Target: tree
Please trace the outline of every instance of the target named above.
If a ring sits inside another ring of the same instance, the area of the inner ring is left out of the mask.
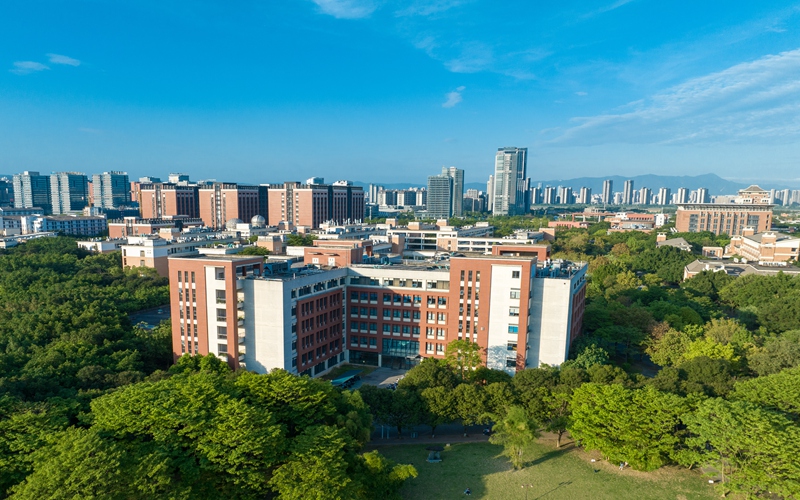
[[[125,453],[122,447],[101,438],[97,431],[76,428],[72,428],[53,436],[50,445],[36,452],[34,460],[34,470],[23,482],[12,488],[12,498],[20,500],[36,500],[47,498],[58,500],[78,498],[93,499],[118,499],[129,498],[130,492],[126,490],[122,473],[124,469]],[[135,471],[127,470],[131,475]]]
[[[437,426],[445,423],[451,422],[457,418],[455,410],[455,405],[453,392],[451,389],[441,386],[424,389],[420,394],[421,398],[425,405],[425,423],[431,427],[432,438],[435,434],[435,430]]]
[[[287,246],[313,246],[313,241],[317,239],[317,236],[313,235],[289,234],[287,237]]]
[[[425,418],[425,403],[417,392],[400,388],[396,390],[382,389],[372,386],[362,386],[359,390],[365,402],[370,408],[373,414],[378,421],[396,428],[398,436],[402,436],[402,429],[422,422]]]
[[[269,483],[282,499],[291,500],[343,500],[354,497],[352,480],[347,474],[347,465],[343,451],[347,441],[342,430],[326,426],[312,426],[307,429],[292,442],[291,449],[291,458],[276,469]]]
[[[514,468],[519,469],[523,468],[524,462],[522,457],[525,448],[532,443],[534,439],[538,437],[537,424],[528,417],[524,409],[518,406],[511,406],[504,417],[498,420],[493,427],[490,442],[504,446],[504,452],[509,458]]]
[[[468,426],[484,423],[487,421],[486,400],[485,392],[482,386],[478,386],[471,384],[461,384],[454,389],[453,393],[455,414],[461,421],[464,427],[464,434],[466,434]]]
[[[609,356],[606,350],[594,344],[590,344],[579,353],[575,359],[575,366],[586,369],[596,364],[609,364]]]
[[[800,462],[796,459],[800,453],[800,429],[783,415],[768,411],[744,401],[727,401],[720,399],[708,399],[700,404],[697,410],[684,416],[683,420],[692,436],[686,440],[690,452],[679,455],[684,465],[709,464],[721,474],[722,481],[716,486],[724,496],[729,492],[738,492],[750,496],[759,496],[768,492],[787,498],[800,494]]]
[[[588,383],[575,390],[571,400],[572,414],[569,430],[573,437],[580,440],[586,448],[599,450],[613,462],[629,462],[633,468],[641,470],[652,470],[670,462],[673,453],[680,442],[674,431],[687,407],[683,399],[673,394],[662,393],[651,387],[639,389],[627,389],[619,384],[603,385]]]
[[[463,380],[470,378],[472,371],[482,365],[483,361],[483,350],[481,346],[475,342],[464,339],[452,340],[446,347],[445,354],[445,360],[453,367]]]
[[[793,330],[781,334],[768,337],[761,348],[752,348],[747,354],[748,367],[760,376],[777,373],[786,368],[792,368],[800,365],[800,330]]]
[[[760,377],[735,383],[731,398],[756,404],[769,410],[784,412],[792,419],[796,420],[800,418],[800,368],[785,369],[778,373]]]
[[[271,253],[269,250],[263,247],[253,246],[247,246],[239,252],[239,255],[267,256]]]
[[[417,391],[421,391],[428,388],[437,387],[443,387],[451,390],[460,382],[458,377],[453,371],[451,366],[443,360],[435,358],[427,358],[407,372],[402,380],[400,380],[397,387]]]

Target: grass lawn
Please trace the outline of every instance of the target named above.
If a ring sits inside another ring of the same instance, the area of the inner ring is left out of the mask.
[[[527,467],[520,471],[513,471],[507,459],[501,455],[502,447],[486,443],[456,443],[442,453],[442,462],[433,465],[426,462],[426,444],[379,446],[378,450],[387,457],[397,462],[414,464],[420,476],[406,482],[401,492],[405,500],[451,499],[466,498],[463,491],[469,486],[473,498],[508,500],[560,500],[589,499],[686,500],[718,498],[701,473],[675,468],[667,468],[648,473],[627,469],[620,471],[617,466],[600,460],[599,454],[587,453],[568,444],[559,450],[545,441],[535,443],[526,452]],[[527,496],[523,484],[532,486],[527,489]],[[591,457],[599,460],[594,463],[590,462]]]
[[[327,380],[333,380],[337,378],[343,374],[351,370],[360,370],[361,372],[359,375],[363,377],[368,374],[377,369],[377,367],[360,365],[345,364],[339,366],[335,368],[330,372],[321,377],[322,379]]]

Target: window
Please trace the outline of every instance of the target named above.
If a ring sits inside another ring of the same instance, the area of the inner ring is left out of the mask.
[[[387,334],[390,333],[390,325],[388,324],[383,324],[382,327],[382,332]]]
[[[377,308],[369,308],[369,316],[372,317],[377,317]]]
[[[369,300],[373,302],[377,302],[378,298],[378,294],[373,292],[369,294]]]
[[[420,311],[413,311],[413,319],[418,320],[420,319],[421,315],[420,316]]]
[[[351,345],[356,346],[357,346],[359,341],[359,337],[357,336],[352,336],[351,339]]]
[[[219,304],[224,304],[226,303],[226,299],[225,290],[216,290],[216,303]]]
[[[358,310],[359,308],[355,306],[351,306],[351,308],[350,312],[351,316],[357,316],[358,314]]]
[[[218,352],[221,354],[226,354],[227,352],[227,344],[218,344]]]
[[[412,327],[412,335],[419,336],[420,334],[420,327]]]
[[[351,293],[350,300],[353,301],[357,301],[358,299],[358,292],[354,292],[356,291],[352,292]]]
[[[438,300],[438,305],[441,306],[446,306],[447,302],[447,301],[446,297],[439,297]]]
[[[512,277],[513,279],[517,279],[520,278],[520,271],[512,271]]]
[[[428,312],[427,315],[427,321],[430,322],[434,322],[435,320],[435,313],[433,312]]]
[[[402,328],[402,333],[405,334],[409,334],[410,332],[410,327],[405,325]]]
[[[217,309],[217,321],[226,321],[227,319],[226,310],[224,309]]]
[[[366,317],[368,314],[368,308],[364,307],[360,308],[360,315],[364,317]]]
[[[218,326],[217,329],[217,336],[218,340],[226,340],[227,338],[227,326]]]
[[[392,325],[392,333],[400,333],[400,325]]]
[[[427,299],[427,302],[428,306],[434,306],[436,303],[436,298],[431,296],[430,295]]]
[[[437,315],[437,319],[439,322],[443,322],[446,321],[446,314],[444,313],[438,313]]]
[[[360,300],[365,301],[367,301],[369,297],[369,296],[368,292],[361,292],[360,295]]]
[[[517,364],[516,358],[507,358],[506,363],[506,367],[510,368],[514,368],[518,365]]]
[[[476,280],[475,278],[476,283],[479,283],[480,281],[480,271],[476,271]]]
[[[391,302],[391,294],[385,293],[383,295],[383,301],[384,303],[388,303]]]
[[[518,329],[519,329],[518,325],[508,325],[508,333],[513,334],[518,334]]]
[[[393,310],[393,317],[396,318],[400,318],[401,316],[401,311],[400,309],[397,309]]]
[[[225,278],[225,269],[223,268],[215,268],[215,279],[218,280],[224,280]],[[194,283],[194,273],[192,273],[192,280]]]
[[[519,308],[517,307],[510,307],[509,310],[509,316],[513,316],[515,317],[519,316]]]
[[[383,309],[383,318],[387,319],[391,317],[391,309]]]
[[[403,318],[406,319],[410,319],[411,315],[411,311],[407,310],[403,310]]]
[[[520,297],[520,290],[518,289],[511,289],[510,292],[510,298],[513,299],[519,299]]]
[[[517,343],[515,342],[509,342],[507,345],[507,350],[516,352],[517,350]]]
[[[444,354],[444,345],[442,344],[436,344],[436,348],[437,354]]]
[[[370,333],[376,333],[377,331],[377,324],[375,323],[370,323],[369,325],[369,329]]]
[[[465,272],[466,271],[462,270],[460,272],[460,281],[464,281],[465,277]]]
[[[377,339],[375,338],[371,338],[370,337],[369,342],[370,347],[375,348],[377,345]]]

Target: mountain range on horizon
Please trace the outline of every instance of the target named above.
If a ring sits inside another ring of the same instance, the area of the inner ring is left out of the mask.
[[[673,193],[682,187],[692,190],[702,187],[708,189],[709,195],[717,195],[736,194],[739,190],[755,184],[765,189],[795,189],[799,187],[771,182],[760,182],[746,183],[725,179],[715,174],[705,174],[694,176],[673,176],[665,175],[646,174],[628,177],[616,175],[601,177],[582,177],[567,179],[532,180],[532,185],[553,186],[564,186],[571,187],[574,191],[584,187],[591,188],[593,194],[601,194],[603,182],[609,178],[613,183],[613,192],[622,191],[624,181],[633,179],[635,191],[646,186],[656,192],[659,188],[664,187],[671,189]],[[402,189],[412,187],[424,187],[424,184],[414,183],[380,183],[386,189]],[[473,182],[465,184],[465,189],[476,189],[486,191],[486,183]],[[368,187],[369,183],[357,181],[353,183],[360,186]]]

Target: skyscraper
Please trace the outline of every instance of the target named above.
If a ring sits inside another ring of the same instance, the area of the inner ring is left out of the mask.
[[[527,148],[506,147],[498,149],[495,160],[494,185],[491,194],[493,198],[492,205],[492,215],[513,215],[528,212],[524,205],[525,197],[527,158]]]
[[[452,184],[451,195],[452,200],[451,204],[452,208],[451,213],[452,216],[459,216],[463,215],[464,176],[464,170],[452,167],[442,167],[442,174],[450,176],[453,180]]]
[[[699,188],[697,191],[697,196],[698,200],[697,203],[708,203],[710,202],[708,194],[708,190],[705,188]]]
[[[605,204],[611,204],[613,201],[613,181],[610,179],[603,181],[602,196],[602,202]]]
[[[689,201],[689,190],[686,188],[682,187],[678,189],[677,194],[677,198],[676,203],[682,204],[683,203],[688,203]]]
[[[572,191],[571,187],[565,186],[560,186],[558,190],[559,204],[572,204]]]
[[[53,214],[64,214],[83,210],[88,204],[89,195],[88,190],[88,179],[86,175],[82,173],[70,172],[59,172],[50,174],[51,201]]]
[[[92,183],[94,206],[107,209],[116,209],[129,204],[130,196],[130,185],[128,175],[126,172],[113,171],[100,174],[94,174]]]
[[[547,205],[551,205],[556,203],[556,188],[551,186],[545,186],[543,193],[543,204]]]
[[[671,199],[671,189],[664,187],[660,187],[658,195],[658,203],[661,205],[666,205],[670,203]]]
[[[624,183],[623,189],[622,204],[629,205],[633,203],[634,184],[633,180],[626,180]]]
[[[24,173],[13,175],[14,201],[14,208],[30,208],[37,207],[42,208],[45,214],[52,213],[50,181],[50,177],[46,175],[40,175],[39,172],[31,171],[24,171]]]
[[[644,205],[650,205],[651,200],[652,196],[652,192],[650,188],[644,187],[639,190],[639,204]]]
[[[453,213],[453,206],[452,208],[454,179],[450,175],[442,174],[428,177],[428,184],[427,207],[428,217],[434,219],[448,219]]]
[[[591,188],[585,187],[581,187],[580,192],[578,203],[585,204],[590,204],[591,202]]]
[[[494,189],[494,175],[490,175],[487,184],[487,192],[486,190],[487,198],[487,211],[492,212],[493,210],[493,203],[494,195],[493,197]]]

